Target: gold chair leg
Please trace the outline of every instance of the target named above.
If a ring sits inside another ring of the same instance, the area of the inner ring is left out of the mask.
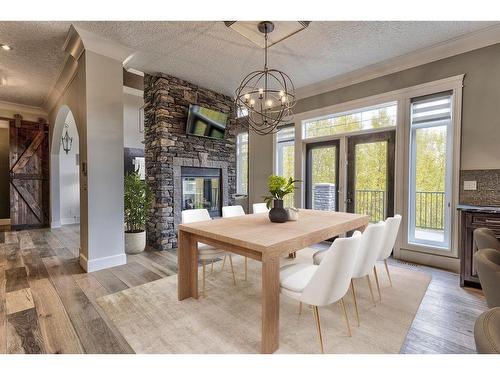
[[[323,355],[324,353],[324,349],[322,336],[320,320],[319,311],[317,306],[313,306],[313,313],[315,318],[318,336],[320,342],[321,352]]]
[[[247,270],[248,266],[247,265],[248,259],[246,256],[244,260],[245,274],[245,281],[247,281]]]
[[[224,269],[225,264],[227,255],[224,255],[224,256],[220,272],[222,272]]]
[[[301,315],[302,311],[302,302],[299,302],[299,315]]]
[[[204,260],[202,260],[202,290],[204,298],[205,296],[205,285],[206,267],[206,261]]]
[[[234,285],[236,285],[236,280],[233,266],[232,257],[230,253],[229,258],[229,260],[231,268],[231,269],[233,280]]]
[[[378,276],[377,272],[376,265],[374,265],[374,273],[377,287],[379,296],[379,300],[381,303],[381,293],[380,289]]]
[[[354,285],[352,278],[351,280],[351,286],[353,297],[356,313],[357,322],[358,328],[360,325],[360,321],[358,307],[357,302]]]
[[[372,301],[374,305],[375,307],[376,305],[375,300],[372,287],[370,277],[369,275],[366,275],[367,282],[369,287],[370,292]]]
[[[387,274],[389,279],[390,285],[392,288],[392,282],[388,266],[387,259],[384,259],[384,262]]]
[[[342,297],[340,301],[343,310],[346,323],[349,337],[352,337],[352,335],[350,327],[349,319],[348,317],[346,307],[343,299]]]

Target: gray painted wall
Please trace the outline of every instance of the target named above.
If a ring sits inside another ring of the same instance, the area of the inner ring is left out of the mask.
[[[299,100],[294,109],[294,113],[299,113],[420,84],[465,73],[463,94],[461,164],[461,170],[498,169],[500,162],[500,44],[490,46],[395,73],[325,93]],[[259,200],[262,192],[266,190],[266,178],[272,171],[273,150],[272,136],[263,137],[254,135],[249,137],[249,157],[250,205]]]
[[[248,201],[248,206],[251,211],[253,203],[263,202],[262,195],[268,195],[267,183],[267,179],[269,175],[273,174],[273,135],[264,136],[258,135],[251,131],[249,133],[249,154]]]

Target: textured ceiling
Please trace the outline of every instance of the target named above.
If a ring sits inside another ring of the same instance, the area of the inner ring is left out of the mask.
[[[263,62],[263,50],[233,30],[227,28],[223,22],[73,22],[77,26],[136,51],[127,61],[126,66],[147,72],[162,72],[183,78],[200,85],[231,95],[241,80],[249,71],[262,68]],[[312,22],[307,29],[270,48],[269,66],[283,70],[291,76],[296,86],[300,87],[344,73],[491,26],[493,22],[336,22]],[[61,50],[70,22],[0,22],[0,42],[12,45],[13,51],[0,51],[0,78],[6,77],[8,85],[0,86],[0,100],[40,106],[57,78],[65,58]]]
[[[56,81],[64,63],[64,55],[62,48],[68,30],[71,23],[55,22],[2,22],[0,24],[0,43],[12,46],[12,51],[0,50],[0,81],[5,78],[5,84],[0,85],[0,100],[21,104],[40,106]]]

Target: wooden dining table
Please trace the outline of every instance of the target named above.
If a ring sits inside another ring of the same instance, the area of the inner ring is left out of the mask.
[[[198,259],[197,246],[198,242],[204,243],[226,251],[254,259],[262,263],[262,312],[261,353],[274,353],[279,347],[279,341],[280,259],[308,246],[354,230],[363,230],[368,225],[369,219],[367,215],[304,209],[299,209],[299,220],[282,223],[271,223],[267,213],[247,215],[179,225],[178,232],[178,299],[198,298]]]

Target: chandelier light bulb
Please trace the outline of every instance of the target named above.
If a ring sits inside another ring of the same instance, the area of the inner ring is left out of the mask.
[[[266,105],[269,107],[272,107],[273,104],[272,99],[271,101],[270,99],[266,101]]]
[[[284,96],[285,95],[283,90],[281,90],[279,91],[279,95],[282,99]]]
[[[249,101],[251,107],[253,108],[255,104],[255,100],[253,99],[251,99],[250,102]]]

